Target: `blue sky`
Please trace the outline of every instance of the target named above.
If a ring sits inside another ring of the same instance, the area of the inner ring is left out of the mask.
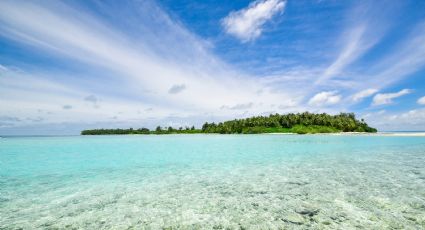
[[[321,0],[201,1],[176,0],[142,1],[5,1],[0,2],[0,135],[25,134],[77,134],[81,129],[90,128],[139,127],[200,125],[204,122],[268,114],[309,111],[334,113],[353,112],[380,130],[425,130],[425,1],[349,1]]]

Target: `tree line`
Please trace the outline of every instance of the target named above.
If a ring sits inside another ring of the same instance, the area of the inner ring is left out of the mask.
[[[177,129],[170,127],[163,128],[159,125],[154,131],[147,128],[133,129],[101,129],[83,130],[80,134],[85,135],[132,134],[168,134],[191,133],[209,133],[232,134],[276,133],[297,133],[301,134],[310,133],[354,132],[378,132],[375,128],[370,127],[363,119],[357,120],[354,113],[341,113],[337,115],[331,115],[324,113],[318,114],[306,112],[302,113],[274,114],[267,116],[258,116],[241,119],[237,119],[216,123],[204,123],[201,129],[195,129],[194,125],[191,128],[187,127],[181,127]]]
[[[147,128],[143,128],[135,129],[131,128],[127,129],[94,129],[84,130],[80,133],[83,135],[112,135],[133,134],[177,134],[184,133],[188,134],[193,133],[201,133],[201,130],[197,129],[193,126],[191,128],[187,127],[183,128],[184,127],[178,127],[180,128],[176,129],[172,127],[165,127],[157,126],[155,130],[151,130]]]

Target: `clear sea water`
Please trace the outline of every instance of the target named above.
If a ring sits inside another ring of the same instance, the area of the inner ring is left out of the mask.
[[[425,229],[425,137],[367,136],[297,135],[136,135],[129,136],[16,137],[18,138],[0,138],[0,229],[56,229],[288,229]]]

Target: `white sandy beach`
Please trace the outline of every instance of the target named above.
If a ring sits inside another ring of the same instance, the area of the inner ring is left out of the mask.
[[[341,132],[339,133],[326,133],[306,134],[301,134],[304,135],[325,135],[344,136],[356,136],[360,135],[369,136],[404,136],[421,137],[425,137],[425,132],[380,132],[376,133],[356,132]],[[272,135],[298,135],[295,133],[265,133],[263,134]]]

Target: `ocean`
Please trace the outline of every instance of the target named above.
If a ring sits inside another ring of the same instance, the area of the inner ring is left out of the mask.
[[[5,137],[0,139],[0,229],[217,229],[352,229],[356,228],[375,229],[425,229],[425,137],[372,135],[194,135],[69,136],[57,137]]]

